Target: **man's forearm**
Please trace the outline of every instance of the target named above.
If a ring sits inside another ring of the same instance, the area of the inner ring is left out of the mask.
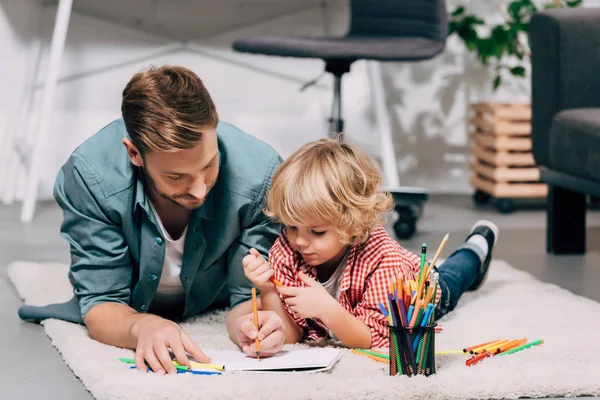
[[[89,331],[91,338],[100,342],[111,345],[135,350],[137,345],[137,326],[142,319],[146,318],[157,317],[150,314],[145,314],[139,313],[130,307],[120,303],[110,302],[106,302],[94,306],[85,316],[84,321]]]
[[[295,322],[286,310],[277,291],[273,291],[261,294],[262,310],[268,310],[276,312],[282,320],[284,326],[285,338],[285,343],[297,343],[301,341],[303,336],[303,330]]]
[[[236,306],[228,313],[227,318],[227,330],[230,338],[237,346],[241,348],[241,345],[237,339],[235,332],[236,326],[236,322],[237,318],[241,316],[252,312],[252,300],[247,301]],[[260,307],[260,299],[258,299],[258,304]]]

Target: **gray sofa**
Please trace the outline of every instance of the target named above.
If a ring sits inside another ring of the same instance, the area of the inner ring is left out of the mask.
[[[547,252],[558,254],[580,254],[586,252],[586,218],[587,196],[600,197],[600,9],[588,8],[548,10],[537,14],[531,19],[530,32],[530,42],[532,53],[532,129],[533,154],[542,172],[542,180],[550,185],[547,206]]]

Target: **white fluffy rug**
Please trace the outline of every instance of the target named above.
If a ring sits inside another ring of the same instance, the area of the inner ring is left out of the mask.
[[[386,365],[346,352],[331,373],[285,374],[230,373],[219,376],[180,375],[162,376],[138,372],[117,361],[117,357],[133,357],[131,351],[104,345],[91,340],[83,326],[50,319],[43,324],[45,331],[68,365],[92,394],[99,399],[283,399],[376,399],[380,398],[409,399],[431,399],[549,397],[600,395],[600,347],[597,340],[600,332],[600,304],[572,294],[556,286],[543,283],[501,261],[492,264],[488,281],[479,291],[465,294],[456,310],[443,320],[444,331],[436,336],[437,350],[456,349],[495,339],[526,337],[530,340],[545,339],[544,345],[515,354],[486,360],[471,368],[465,367],[465,356],[437,356],[437,375],[430,377],[389,377]],[[36,305],[68,300],[72,293],[67,277],[67,266],[19,262],[11,265],[8,271],[9,277],[26,303]],[[187,322],[183,326],[201,346],[207,349],[234,349],[226,334],[224,312],[215,312]]]

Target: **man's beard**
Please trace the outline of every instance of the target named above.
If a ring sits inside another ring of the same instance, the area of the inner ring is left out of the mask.
[[[152,189],[161,197],[167,200],[173,204],[187,209],[191,211],[196,209],[200,207],[204,204],[207,197],[210,191],[214,187],[215,183],[214,181],[207,189],[205,197],[199,202],[190,207],[190,206],[179,203],[176,199],[193,200],[200,200],[195,197],[187,193],[186,194],[176,195],[172,197],[163,192],[159,190],[154,180],[146,170],[142,167],[139,167],[142,171],[145,178],[145,181],[149,183]]]

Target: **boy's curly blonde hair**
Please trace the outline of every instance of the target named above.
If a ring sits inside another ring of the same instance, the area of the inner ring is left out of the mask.
[[[333,139],[322,139],[304,145],[281,164],[274,174],[264,213],[275,221],[288,225],[305,225],[301,222],[308,220],[316,221],[321,225],[335,225],[344,244],[355,245],[366,242],[371,232],[386,221],[382,214],[393,210],[393,201],[390,194],[379,188],[382,180],[381,173],[376,163],[368,154],[356,147]]]

